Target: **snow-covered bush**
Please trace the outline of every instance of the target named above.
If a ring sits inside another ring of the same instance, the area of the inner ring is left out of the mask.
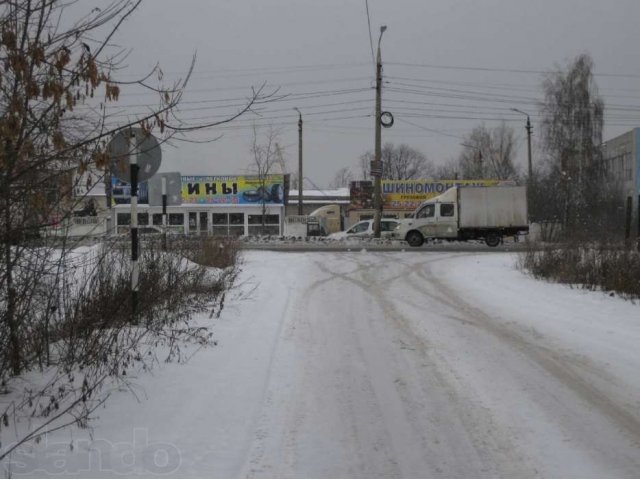
[[[127,244],[105,242],[91,247],[70,250],[36,249],[22,257],[31,259],[25,264],[47,274],[36,275],[24,266],[15,270],[31,282],[29,298],[19,296],[20,323],[15,331],[21,349],[16,352],[9,343],[5,324],[0,325],[0,424],[0,461],[22,442],[35,439],[46,432],[72,424],[86,425],[92,412],[105,401],[109,391],[105,386],[126,385],[132,373],[149,368],[158,360],[181,361],[186,344],[207,345],[212,343],[212,334],[208,326],[191,322],[195,313],[206,311],[219,312],[222,307],[225,292],[232,284],[237,272],[235,254],[225,253],[224,268],[212,268],[190,260],[194,249],[177,242],[165,253],[158,244],[144,243],[139,259],[140,271],[137,310],[133,313],[130,279],[130,254]],[[20,357],[20,375],[14,375],[8,357],[12,353]],[[0,302],[0,309],[6,309],[6,302]]]

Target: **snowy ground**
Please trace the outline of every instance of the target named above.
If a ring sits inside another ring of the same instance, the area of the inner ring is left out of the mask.
[[[534,280],[515,269],[516,253],[394,252],[343,252],[289,253],[245,251],[241,284],[218,320],[202,319],[213,323],[218,346],[201,351],[186,365],[164,365],[150,374],[141,374],[135,383],[139,401],[129,392],[118,392],[99,413],[91,430],[74,429],[56,433],[12,457],[11,475],[81,477],[146,476],[205,477],[640,477],[640,306],[602,293],[588,292]]]

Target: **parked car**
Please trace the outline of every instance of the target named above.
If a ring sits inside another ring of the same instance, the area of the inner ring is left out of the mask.
[[[337,239],[367,237],[374,237],[374,222],[372,218],[367,220],[364,220],[357,223],[345,231],[333,233],[328,236],[328,238]],[[399,224],[400,224],[399,220],[393,219],[382,219],[380,223],[381,237],[391,237]]]

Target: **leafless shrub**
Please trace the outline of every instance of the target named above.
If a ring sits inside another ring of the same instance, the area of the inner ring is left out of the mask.
[[[194,66],[195,56],[182,79],[166,80],[159,66],[136,80],[119,81],[128,48],[119,48],[114,36],[126,19],[134,14],[141,1],[113,0],[97,8],[77,2],[52,2],[48,0],[0,1],[0,57],[4,61],[0,82],[0,144],[0,413],[0,461],[20,443],[75,422],[86,426],[89,414],[105,399],[104,386],[111,381],[121,382],[135,365],[146,366],[156,353],[147,356],[143,349],[168,345],[168,356],[176,358],[182,341],[207,343],[208,329],[189,323],[192,313],[216,308],[235,271],[232,267],[214,273],[185,259],[178,252],[168,255],[147,248],[141,258],[139,314],[132,316],[129,289],[128,252],[109,244],[81,255],[61,230],[85,198],[73,196],[82,174],[92,171],[102,180],[109,175],[111,160],[108,146],[112,136],[135,127],[158,136],[160,142],[188,140],[189,132],[201,131],[235,119],[257,105],[274,99],[261,88],[253,89],[245,104],[233,114],[206,124],[180,119],[179,105]],[[121,123],[110,108],[129,89],[157,94],[144,113]],[[18,423],[24,416],[36,419],[25,431]],[[62,232],[53,243],[46,233],[55,230]],[[12,444],[6,440],[7,431],[15,432]]]
[[[529,271],[534,277],[577,286],[584,289],[615,292],[629,299],[640,299],[640,252],[620,242],[596,242],[588,243],[574,242],[555,245],[548,245],[541,248],[532,243],[527,250],[520,254],[519,263],[520,267]]]
[[[172,243],[172,250],[179,251],[187,258],[200,265],[224,269],[236,265],[239,251],[239,245],[237,239],[233,237],[217,236],[203,236],[199,237],[187,237]]]
[[[138,313],[132,316],[129,271],[129,254],[121,248],[107,245],[98,246],[81,255],[68,255],[61,264],[55,251],[48,252],[54,257],[51,261],[61,265],[61,274],[42,278],[42,286],[33,290],[43,293],[33,301],[55,298],[56,302],[47,304],[31,322],[22,322],[21,338],[23,369],[28,372],[38,367],[40,374],[28,380],[12,376],[4,350],[0,351],[0,372],[6,403],[0,398],[0,416],[20,434],[10,443],[3,442],[0,452],[0,461],[19,445],[40,435],[72,424],[87,425],[90,414],[107,399],[109,384],[126,385],[131,372],[150,368],[162,353],[165,361],[181,361],[186,345],[206,346],[212,343],[212,333],[206,324],[194,324],[191,320],[195,313],[220,310],[224,301],[224,293],[231,285],[236,274],[235,255],[228,252],[216,256],[204,254],[212,263],[226,263],[226,268],[215,270],[188,260],[183,251],[161,252],[159,245],[147,244],[140,257],[140,281]],[[36,425],[24,430],[26,424]],[[20,422],[28,417],[30,422]]]

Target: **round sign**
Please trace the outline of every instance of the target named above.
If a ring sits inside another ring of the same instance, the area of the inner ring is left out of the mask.
[[[161,162],[161,150],[157,140],[154,136],[145,132],[140,128],[132,128],[119,132],[113,137],[108,146],[109,152],[111,157],[113,174],[119,179],[126,182],[131,182],[129,157],[133,147],[137,153],[137,163],[139,166],[138,181],[145,181],[152,177],[159,169]],[[132,141],[130,145],[130,137]]]
[[[386,111],[380,113],[380,122],[382,126],[386,128],[390,128],[394,124],[394,120],[393,116],[390,112]]]

